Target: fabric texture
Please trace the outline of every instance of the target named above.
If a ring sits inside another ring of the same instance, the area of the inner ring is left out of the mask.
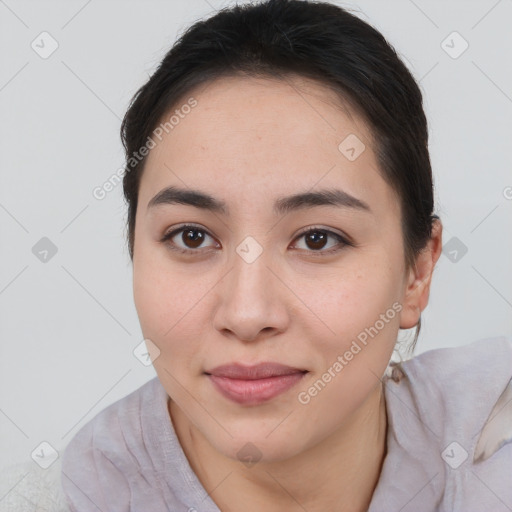
[[[512,338],[499,337],[480,340],[464,346],[430,350],[398,365],[391,365],[383,378],[388,419],[387,450],[380,476],[368,512],[510,512],[512,508],[512,439],[501,440],[485,460],[474,461],[477,443],[484,427],[494,436],[509,432],[510,407],[503,402],[504,391],[512,385]],[[219,512],[190,466],[178,440],[168,414],[167,403],[168,397],[158,378],[154,378],[127,396],[107,407],[81,428],[68,445],[62,456],[62,467],[53,464],[53,475],[61,469],[61,488],[53,482],[45,492],[41,471],[32,472],[23,480],[25,488],[32,491],[31,504],[21,498],[24,487],[17,486],[18,508],[6,508],[7,499],[13,500],[12,492],[0,501],[0,511],[102,512]],[[50,498],[44,508],[34,508],[33,503],[45,499],[44,492]],[[39,489],[39,498],[34,497],[33,489]],[[64,496],[68,503],[67,509],[62,506]],[[492,409],[498,403],[501,410]]]
[[[506,512],[512,510],[512,440],[502,446],[488,460],[473,463],[474,452],[481,432],[494,406],[512,378],[512,338],[501,337],[477,341],[465,346],[430,350],[402,364],[404,378],[396,371],[398,383],[391,379],[386,382],[386,398],[388,417],[387,453],[369,511],[374,512],[396,511],[407,512]],[[492,420],[498,421],[499,415]]]
[[[26,462],[11,465],[0,472],[0,512],[69,512],[67,501],[61,486],[61,461],[59,457],[48,469],[43,469],[31,460]]]

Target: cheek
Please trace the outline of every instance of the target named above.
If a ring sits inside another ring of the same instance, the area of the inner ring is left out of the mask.
[[[135,305],[144,336],[151,339],[163,350],[167,349],[185,337],[193,340],[198,339],[194,330],[205,324],[197,319],[201,311],[200,304],[201,297],[208,291],[208,283],[188,273],[171,268],[149,258],[145,259],[141,253],[139,258],[134,262],[133,273],[133,289]]]
[[[312,409],[317,407],[334,418],[341,418],[344,414],[358,406],[383,375],[395,347],[399,327],[401,310],[399,269],[391,266],[390,261],[384,255],[379,259],[374,255],[369,259],[361,258],[358,264],[350,267],[351,271],[338,274],[335,286],[331,284],[323,296],[316,295],[317,303],[315,309],[321,312],[320,317],[330,329],[330,334],[316,338],[316,349],[321,355],[322,365],[308,383],[310,387],[305,390],[304,401],[310,400],[316,404]],[[344,404],[337,412],[329,409],[331,403]]]
[[[321,363],[301,388],[300,402],[304,406],[311,418],[323,419],[327,429],[337,424],[353,411],[358,408],[379,382],[389,362],[396,342],[399,325],[399,313],[401,309],[396,274],[382,266],[363,265],[356,271],[355,267],[341,279],[323,295],[317,294],[315,309],[321,312],[319,316],[330,329],[330,334],[315,337],[313,333],[311,339],[315,339],[315,351],[321,355]],[[339,404],[336,408],[331,407],[333,403]]]
[[[313,306],[315,310],[321,312],[319,316],[323,319],[326,325],[330,327],[333,337],[354,338],[366,328],[370,328],[380,319],[382,315],[386,315],[386,326],[384,330],[389,331],[388,326],[397,324],[397,305],[393,309],[393,304],[400,299],[400,285],[401,281],[398,276],[399,270],[383,263],[385,259],[381,258],[380,263],[376,263],[376,258],[363,258],[355,265],[347,265],[346,271],[341,272],[325,280],[322,293],[317,293],[308,295],[314,302]],[[380,321],[377,327],[382,328]]]

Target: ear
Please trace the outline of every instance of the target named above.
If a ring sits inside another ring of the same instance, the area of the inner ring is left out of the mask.
[[[431,237],[426,246],[417,257],[414,268],[410,269],[408,274],[407,283],[402,304],[403,308],[401,312],[400,323],[400,329],[408,329],[416,326],[419,320],[421,312],[424,310],[428,303],[431,282],[434,268],[440,256],[442,249],[442,222],[437,218],[433,223]]]

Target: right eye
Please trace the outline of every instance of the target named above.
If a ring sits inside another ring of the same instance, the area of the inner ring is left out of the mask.
[[[181,226],[166,233],[160,241],[171,249],[182,253],[191,254],[201,252],[197,249],[204,241],[206,237],[213,238],[206,230],[199,226],[188,224]],[[177,245],[172,239],[180,234],[181,232],[181,237],[178,238],[184,246]]]

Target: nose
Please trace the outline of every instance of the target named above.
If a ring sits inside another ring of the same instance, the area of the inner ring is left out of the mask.
[[[266,339],[286,330],[289,322],[289,316],[286,299],[290,294],[283,282],[287,280],[282,277],[278,279],[279,271],[269,266],[270,258],[263,252],[255,261],[247,262],[236,253],[232,268],[215,288],[218,307],[215,311],[214,322],[215,329],[227,336],[245,342],[252,342],[262,339]]]

